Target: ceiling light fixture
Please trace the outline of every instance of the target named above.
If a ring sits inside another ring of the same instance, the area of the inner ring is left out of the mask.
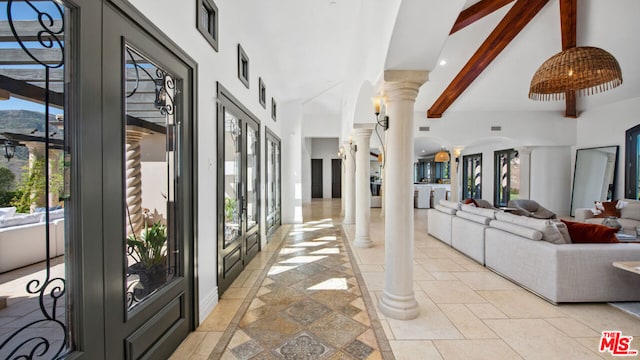
[[[440,151],[437,153],[436,154],[434,160],[436,162],[447,162],[450,160],[450,156],[448,152],[442,147]]]
[[[612,89],[622,84],[622,76],[620,67],[617,60],[609,53],[602,49],[594,47],[572,47],[553,56],[544,62],[536,72],[531,81],[529,95],[529,99],[546,101],[553,100],[563,100],[567,92],[575,92],[579,95],[590,95]]]
[[[441,60],[439,63],[440,66],[445,66],[447,63],[447,61],[445,60]]]

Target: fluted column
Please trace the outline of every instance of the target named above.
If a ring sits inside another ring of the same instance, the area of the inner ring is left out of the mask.
[[[356,203],[355,216],[356,228],[354,246],[361,247],[371,247],[373,243],[370,238],[370,208],[371,204],[370,175],[370,164],[369,160],[370,152],[370,139],[373,129],[359,128],[354,131],[355,141],[357,147],[356,158],[355,189],[355,197]]]
[[[355,152],[352,148],[351,142],[347,142],[345,145],[345,155],[346,157],[344,161],[345,165],[345,210],[343,224],[355,224]]]
[[[345,215],[345,198],[346,200],[345,192],[346,194],[345,185],[345,176],[346,172],[345,168],[344,153],[345,151],[343,146],[341,146],[339,150],[339,154],[341,163],[341,208],[340,217],[344,217]]]
[[[127,216],[127,233],[131,234],[132,232],[138,235],[144,226],[142,212],[142,183],[140,143],[145,133],[131,128],[127,128],[126,135],[126,188]]]
[[[384,290],[380,298],[379,307],[384,315],[396,319],[412,319],[418,316],[419,312],[413,289],[413,256],[414,234],[413,207],[413,152],[414,104],[420,86],[428,79],[428,71],[393,70],[384,72],[384,91],[387,98],[386,104],[389,117],[389,122],[385,176],[385,213],[385,279]]]

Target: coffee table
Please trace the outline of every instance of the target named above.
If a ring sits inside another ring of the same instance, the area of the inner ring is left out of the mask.
[[[634,273],[639,274],[640,276],[640,261],[623,261],[619,262],[613,262],[613,266],[620,269]]]

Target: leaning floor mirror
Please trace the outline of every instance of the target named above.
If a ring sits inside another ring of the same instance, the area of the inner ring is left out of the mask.
[[[592,208],[594,205],[594,201],[609,201],[613,200],[615,189],[619,146],[607,146],[605,147],[600,147],[580,149],[576,150],[576,156],[571,207],[571,216],[575,216],[575,209],[584,208]]]

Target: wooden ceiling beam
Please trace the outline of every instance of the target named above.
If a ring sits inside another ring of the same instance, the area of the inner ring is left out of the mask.
[[[496,27],[448,86],[427,112],[427,118],[440,118],[448,108],[489,65],[501,52],[535,16],[546,4],[550,0],[517,0],[516,2]]]
[[[562,49],[565,50],[576,46],[577,20],[577,0],[559,0],[560,7],[561,29],[562,45]],[[565,98],[566,106],[565,113],[565,117],[572,118],[577,118],[577,111],[576,96],[575,92],[565,92]]]
[[[508,4],[515,0],[482,0],[477,3],[469,7],[461,12],[454,25],[451,30],[450,35],[466,27],[488,15]]]

